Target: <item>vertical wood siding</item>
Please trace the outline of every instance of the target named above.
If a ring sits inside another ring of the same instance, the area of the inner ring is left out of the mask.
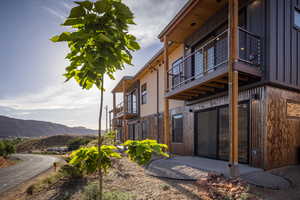
[[[267,110],[266,117],[267,121],[266,126],[267,126],[266,143],[265,162],[266,160],[266,169],[271,169],[293,164],[299,164],[299,154],[298,150],[300,147],[300,118],[292,118],[288,117],[286,111],[287,107],[287,101],[294,101],[299,102],[300,98],[300,94],[299,93],[272,87],[267,87]]]
[[[267,67],[269,80],[272,81],[300,88],[300,31],[294,28],[294,12],[295,8],[300,6],[300,0],[266,0],[268,6],[267,10],[268,20],[268,48],[267,47],[268,55],[268,63]]]

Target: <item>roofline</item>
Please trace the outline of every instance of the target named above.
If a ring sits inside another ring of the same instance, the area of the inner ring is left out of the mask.
[[[182,17],[182,16],[187,10],[195,1],[195,0],[189,0],[180,10],[173,18],[165,27],[160,33],[158,36],[159,39],[161,39],[169,30],[180,17]],[[197,1],[199,0],[196,0]]]
[[[156,59],[164,52],[164,48],[161,48],[158,52],[153,55],[155,56],[152,56],[150,60],[134,75],[133,79],[137,78],[144,70],[146,70],[149,65]]]
[[[133,80],[134,77],[132,76],[123,76],[122,78],[111,91],[113,93],[116,89],[123,81],[128,80]]]

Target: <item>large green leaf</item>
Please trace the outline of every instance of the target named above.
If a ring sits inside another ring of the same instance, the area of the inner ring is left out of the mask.
[[[101,14],[102,13],[108,12],[111,8],[111,3],[107,0],[98,0],[98,1],[94,3],[95,7],[95,11]]]
[[[86,13],[84,9],[85,8],[81,6],[77,6],[77,7],[72,8],[70,14],[68,18],[76,18],[83,17]]]
[[[89,10],[91,10],[93,6],[93,3],[89,1],[75,1],[75,3]]]
[[[70,18],[66,19],[66,20],[62,25],[66,26],[70,26],[82,24],[84,23],[83,19],[79,18]]]

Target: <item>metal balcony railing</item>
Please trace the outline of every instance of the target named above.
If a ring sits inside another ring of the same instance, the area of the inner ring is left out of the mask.
[[[185,56],[183,59],[178,62],[176,62],[168,72],[168,80],[169,86],[168,91],[170,91],[181,87],[182,85],[195,80],[204,76],[214,71],[218,68],[227,64],[228,60],[228,40],[228,30],[226,30],[220,34],[207,42],[190,54]],[[260,67],[261,61],[261,41],[260,37],[246,30],[239,28],[239,60],[248,64],[254,67]]]

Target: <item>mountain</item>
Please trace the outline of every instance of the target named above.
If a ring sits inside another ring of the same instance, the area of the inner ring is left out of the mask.
[[[61,134],[96,134],[97,132],[96,130],[88,129],[84,127],[70,127],[60,124],[42,121],[30,120],[24,120],[18,119],[2,116],[0,116],[0,138],[7,137],[32,137],[47,136],[51,136]]]

